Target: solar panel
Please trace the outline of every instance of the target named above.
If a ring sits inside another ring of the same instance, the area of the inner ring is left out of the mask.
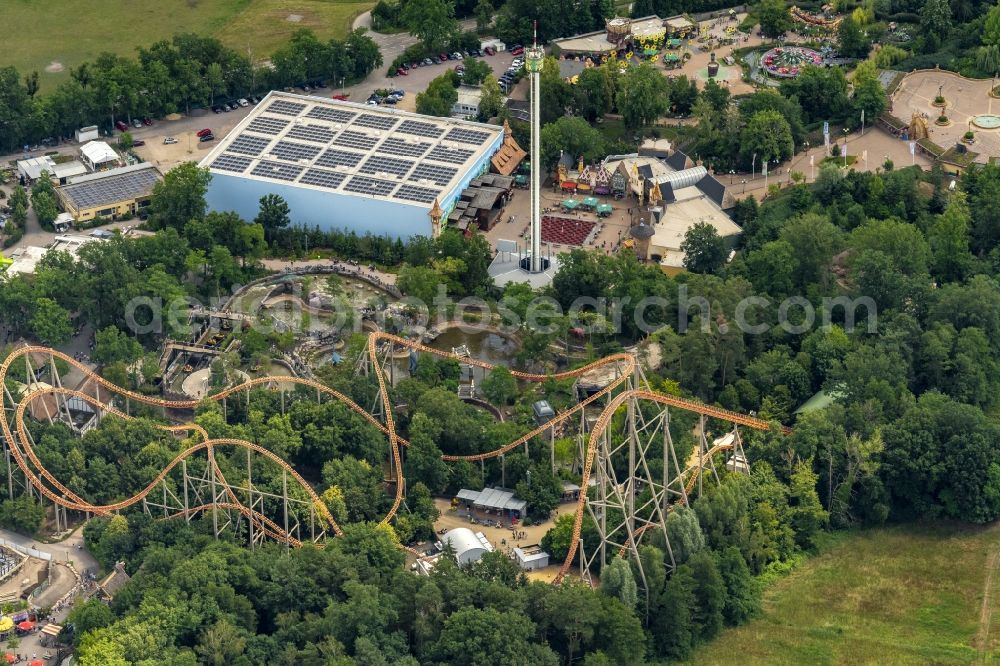
[[[264,148],[270,143],[271,139],[263,138],[246,134],[242,134],[232,141],[227,150],[231,152],[254,156],[258,156]]]
[[[227,153],[223,153],[215,159],[211,165],[212,168],[240,173],[244,172],[252,161],[250,157],[235,155]]]
[[[151,168],[144,169],[65,186],[60,189],[61,193],[78,208],[90,208],[108,205],[148,195],[159,178],[155,169]]]
[[[382,130],[387,130],[393,127],[398,121],[398,119],[380,115],[376,115],[368,113],[363,113],[351,123],[354,126],[358,126]]]
[[[456,164],[463,164],[470,156],[474,154],[473,150],[458,148],[453,149],[438,145],[427,155],[427,158],[440,161]]]
[[[342,189],[345,191],[373,195],[378,195],[385,196],[390,194],[397,184],[394,182],[376,179],[365,176],[353,176]]]
[[[457,168],[421,163],[414,169],[409,178],[410,181],[418,182],[422,179],[426,179],[438,185],[443,186],[447,185],[458,171]]]
[[[327,149],[320,157],[316,159],[315,164],[321,166],[332,167],[336,166],[355,167],[364,157],[364,155],[357,153],[335,149]]]
[[[252,175],[272,178],[280,180],[293,181],[300,174],[303,169],[301,166],[261,160],[254,168],[251,172]]]
[[[413,201],[423,203],[429,203],[435,200],[439,194],[441,190],[415,186],[403,183],[395,193],[395,198]]]
[[[248,125],[247,130],[263,134],[274,135],[278,133],[288,125],[290,121],[286,119],[263,116],[259,116],[251,121]]]
[[[344,123],[354,118],[357,114],[352,112],[320,106],[314,106],[306,115],[306,117],[336,122]]]
[[[292,161],[297,161],[301,159],[310,160],[318,155],[322,149],[315,146],[288,141],[281,141],[271,148],[270,152],[271,156]]]
[[[364,150],[370,150],[378,143],[379,139],[359,132],[349,130],[345,130],[338,136],[334,139],[333,144],[357,148]]]
[[[432,123],[409,120],[405,120],[396,130],[397,132],[415,135],[430,138],[438,138],[444,133],[444,129],[439,126]]]
[[[300,178],[299,183],[313,185],[323,187],[330,189],[335,189],[345,180],[347,176],[341,173],[322,169],[310,168]]]
[[[335,135],[336,131],[325,126],[313,124],[295,125],[286,135],[286,137],[316,142],[325,144],[330,142]]]
[[[427,142],[409,142],[398,137],[387,137],[377,149],[377,152],[381,153],[411,157],[418,157],[424,154],[432,144]]]
[[[479,146],[483,144],[486,140],[490,138],[490,134],[486,132],[472,130],[461,127],[455,127],[450,130],[445,137],[446,139]]]
[[[403,178],[415,164],[409,160],[378,156],[372,156],[366,160],[359,170],[362,173],[374,174],[385,172]]]
[[[276,113],[283,115],[297,116],[306,108],[306,104],[284,100],[274,100],[267,108],[267,112]]]

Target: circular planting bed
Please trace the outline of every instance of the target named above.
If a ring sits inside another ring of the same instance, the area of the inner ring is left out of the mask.
[[[1000,128],[1000,116],[989,114],[983,114],[972,117],[972,123],[977,127],[983,129],[995,129]]]
[[[764,70],[771,76],[782,78],[793,78],[799,75],[802,68],[808,65],[820,66],[823,61],[822,56],[815,50],[803,47],[794,46],[792,47],[778,47],[765,52],[761,59],[761,64]]]

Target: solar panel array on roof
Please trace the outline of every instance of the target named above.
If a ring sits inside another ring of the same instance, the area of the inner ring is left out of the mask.
[[[357,131],[344,130],[332,143],[339,145],[357,148],[364,150],[369,150],[375,146],[378,142],[378,138],[372,137]]]
[[[331,167],[337,166],[354,167],[363,159],[364,155],[359,153],[335,149],[327,149],[316,161],[316,165]]]
[[[253,169],[251,173],[257,176],[273,178],[279,180],[294,181],[304,168],[300,166],[264,160],[261,160]]]
[[[271,148],[270,154],[274,157],[293,161],[304,160],[310,160],[320,153],[322,149],[316,146],[288,141],[279,141],[276,145]]]
[[[322,125],[312,124],[295,125],[287,134],[287,137],[317,142],[325,144],[331,142],[337,131]]]
[[[275,100],[266,109],[268,112],[281,114],[284,115],[297,116],[306,108],[306,104],[302,103],[285,100]]]
[[[441,190],[423,187],[419,187],[407,184],[402,184],[394,195],[396,198],[424,203],[431,203],[439,194]]]
[[[314,185],[331,189],[336,189],[347,177],[345,174],[322,169],[310,168],[301,176],[299,183]]]
[[[234,155],[227,153],[223,153],[214,160],[211,166],[218,169],[240,173],[243,173],[253,160],[249,157]]]
[[[474,156],[485,152],[485,147],[498,137],[500,129],[478,129],[476,125],[448,120],[413,116],[391,109],[371,108],[275,92],[266,102],[254,109],[243,128],[218,146],[203,163],[221,173],[244,174],[355,194],[385,196],[409,203],[428,204],[455,182],[456,177]]]
[[[354,176],[343,187],[344,191],[374,195],[386,196],[391,193],[396,186],[395,182],[376,179],[365,176]]]
[[[439,145],[434,147],[432,151],[426,156],[430,159],[456,164],[463,164],[468,158],[474,154],[473,150],[457,148],[449,148]]]
[[[376,155],[371,157],[360,167],[359,171],[363,173],[374,174],[383,172],[392,174],[401,177],[405,176],[415,164],[409,160],[380,156]]]
[[[422,179],[426,179],[438,185],[443,186],[447,185],[457,172],[456,168],[423,163],[418,165],[410,176],[409,180],[414,181],[418,181]]]
[[[159,178],[158,173],[152,167],[64,186],[60,190],[61,194],[78,209],[93,208],[129,200],[148,195]]]
[[[361,113],[352,123],[353,126],[358,126],[382,130],[388,130],[397,124],[398,120],[395,118],[367,113]]]
[[[406,120],[395,130],[399,132],[430,138],[438,138],[444,133],[444,129],[438,126],[428,122],[423,122],[412,120]]]
[[[381,153],[411,157],[418,157],[422,155],[430,148],[432,144],[428,142],[412,142],[396,137],[387,137],[379,146],[376,150]]]
[[[324,120],[339,123],[344,123],[354,118],[357,114],[349,111],[320,106],[314,106],[306,115],[306,117]]]
[[[450,130],[445,137],[445,139],[473,145],[480,145],[490,137],[490,134],[486,132],[467,129],[462,127],[455,127]]]
[[[288,125],[290,121],[286,119],[268,117],[266,116],[260,116],[253,119],[248,125],[246,129],[254,132],[263,134],[274,135],[278,133]]]
[[[248,134],[241,134],[231,142],[227,150],[231,152],[254,156],[259,155],[263,149],[269,144],[271,140],[266,138],[253,136]]]

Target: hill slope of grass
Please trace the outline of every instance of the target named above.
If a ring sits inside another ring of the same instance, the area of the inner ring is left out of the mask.
[[[2,12],[5,27],[3,65],[15,65],[23,75],[37,69],[43,91],[50,89],[66,78],[70,69],[104,51],[134,55],[136,48],[184,32],[215,35],[228,45],[243,52],[250,48],[254,60],[264,59],[298,28],[309,27],[321,38],[346,36],[354,18],[375,3],[369,1],[341,0],[130,0],[124,3],[117,0],[4,0]]]
[[[696,652],[691,664],[731,664],[736,654],[740,664],[949,664],[984,663],[1000,657],[1000,612],[993,612],[1000,596],[1000,530],[963,528],[954,526],[908,526],[838,535],[821,553],[766,589],[762,616],[744,626],[724,632],[719,638]]]

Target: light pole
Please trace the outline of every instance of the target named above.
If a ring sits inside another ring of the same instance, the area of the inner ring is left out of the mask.
[[[743,187],[742,192],[744,195],[746,191],[746,187],[747,181],[745,178],[741,180],[742,185]]]
[[[843,131],[845,139],[844,150],[844,163],[845,169],[848,165],[847,156],[848,150],[847,146],[849,129],[845,127],[842,131]]]
[[[731,181],[731,185],[733,184],[734,180],[735,170],[733,169],[730,170]]]
[[[343,78],[340,79],[341,91],[342,96],[345,92],[345,88],[344,86],[345,82],[345,78],[341,77]]]
[[[754,153],[752,157],[752,173],[751,180],[754,180],[755,176],[755,167],[756,153]]]

